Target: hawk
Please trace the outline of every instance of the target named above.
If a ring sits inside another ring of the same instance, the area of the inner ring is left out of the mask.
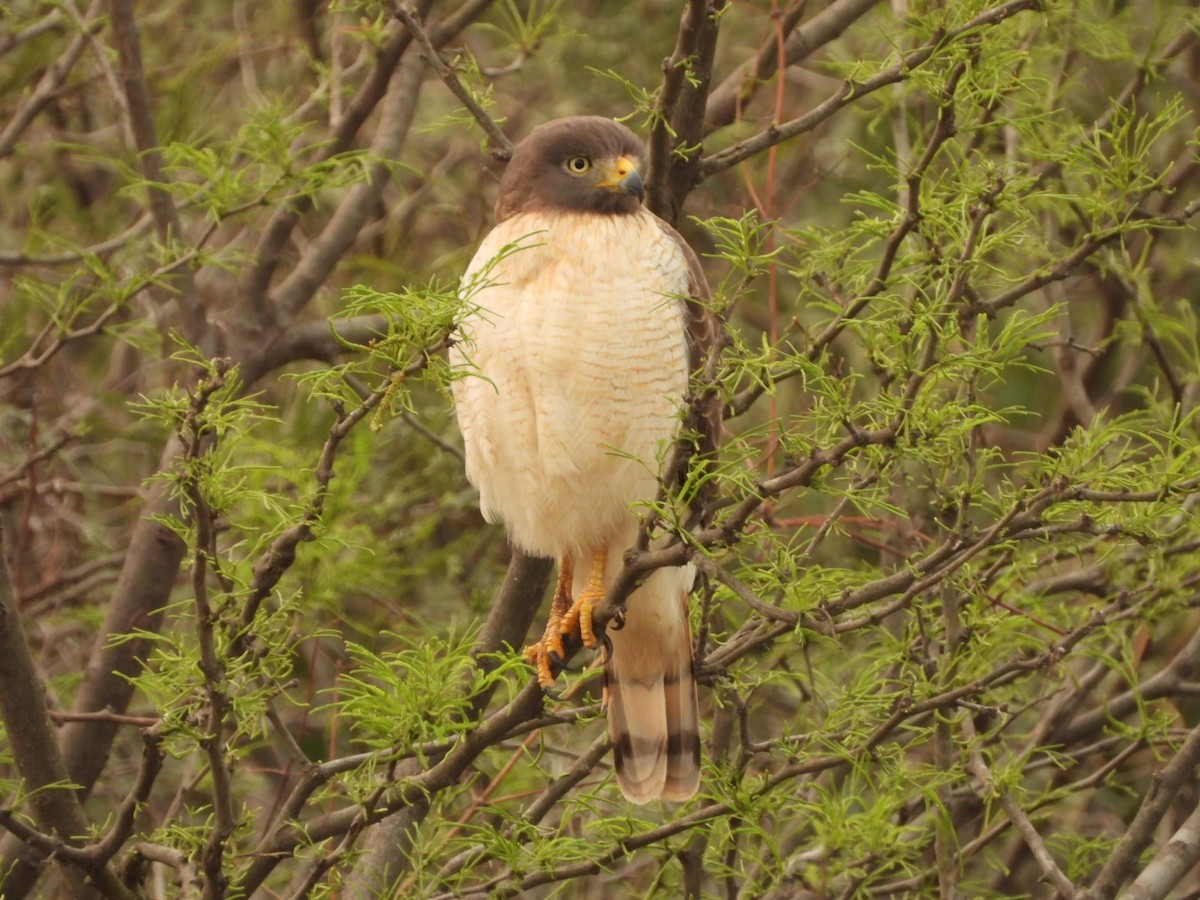
[[[578,632],[584,646],[597,646],[591,618],[637,539],[638,505],[657,496],[660,458],[678,436],[690,372],[703,363],[718,334],[716,320],[704,304],[711,297],[696,255],[675,230],[643,206],[642,145],[627,127],[603,117],[579,116],[543,123],[516,147],[500,182],[495,227],[483,240],[462,282],[474,309],[465,319],[451,361],[471,373],[453,384],[457,416],[464,441],[467,477],[479,489],[481,510],[488,521],[504,521],[513,544],[528,553],[558,560],[558,576],[548,623],[540,640],[526,650],[545,688],[563,657],[563,636]],[[624,623],[605,639],[605,692],[618,786],[631,802],[689,799],[698,788],[700,758],[697,698],[687,606],[693,571],[686,567],[656,569],[628,599]],[[707,443],[715,443],[716,423],[710,414],[703,429]]]

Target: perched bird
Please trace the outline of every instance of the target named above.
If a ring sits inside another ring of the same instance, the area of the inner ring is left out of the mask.
[[[709,291],[697,257],[676,231],[643,206],[642,145],[628,128],[607,118],[588,116],[558,119],[537,127],[516,148],[500,182],[495,227],[485,238],[464,275],[463,290],[474,310],[465,318],[451,361],[469,374],[453,383],[457,414],[465,445],[467,477],[478,489],[484,517],[505,522],[512,544],[533,555],[553,557],[560,567],[550,615],[543,637],[526,651],[545,687],[563,656],[563,635],[578,632],[585,646],[597,646],[591,616],[622,567],[624,552],[636,543],[640,504],[656,498],[661,460],[678,435],[690,373],[706,359],[718,333],[716,319],[705,306]],[[618,785],[630,802],[688,799],[698,788],[700,758],[697,699],[687,607],[691,568],[656,569],[629,597],[623,627],[609,629],[605,662],[606,698]],[[711,415],[704,421],[702,443],[715,444],[717,423]]]

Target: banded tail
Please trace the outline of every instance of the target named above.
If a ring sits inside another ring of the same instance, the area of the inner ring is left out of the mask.
[[[687,801],[698,790],[700,766],[699,712],[687,607],[691,568],[657,570],[629,597],[624,627],[607,631],[613,648],[605,662],[605,692],[617,783],[625,797],[632,803],[643,804],[656,799]]]

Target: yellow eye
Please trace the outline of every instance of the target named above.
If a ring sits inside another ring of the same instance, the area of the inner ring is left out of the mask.
[[[576,156],[566,160],[565,167],[568,172],[574,175],[581,175],[586,173],[591,167],[591,162],[587,157],[581,156]]]

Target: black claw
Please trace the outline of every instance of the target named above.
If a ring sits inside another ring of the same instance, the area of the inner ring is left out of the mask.
[[[552,671],[555,676],[563,672],[576,673],[582,671],[582,666],[578,665],[571,665],[557,656],[557,654],[551,654]]]
[[[561,692],[552,686],[542,686],[542,692],[545,697],[557,702],[563,699]]]
[[[572,666],[555,651],[551,650],[547,655],[550,664],[552,676],[556,677],[563,672],[578,672],[582,670],[580,666]]]
[[[611,622],[608,627],[614,631],[621,631],[626,624],[625,613],[623,609],[618,611],[614,612]]]
[[[603,648],[605,652],[605,663],[611,660],[613,656],[613,648],[611,640],[606,630],[601,633],[601,640]]]

